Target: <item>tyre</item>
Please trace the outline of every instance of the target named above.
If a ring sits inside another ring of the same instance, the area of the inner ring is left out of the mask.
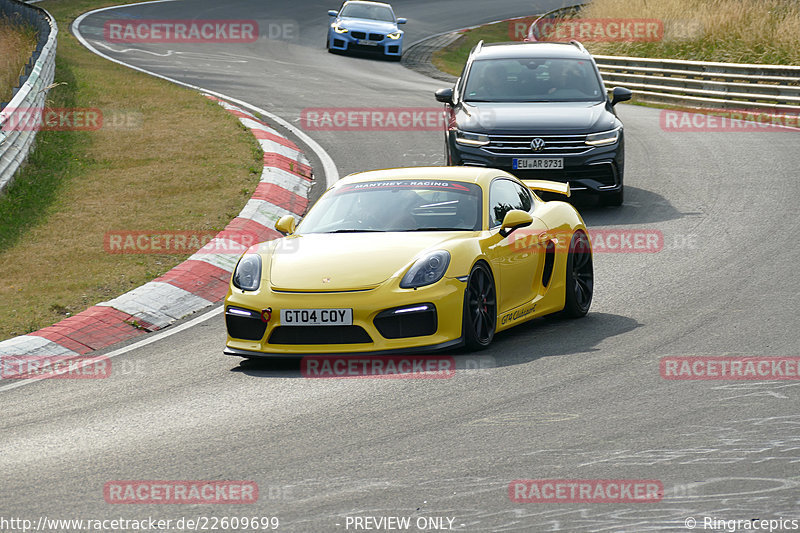
[[[618,191],[615,191],[611,193],[607,193],[600,195],[600,204],[604,206],[622,206],[624,199],[624,188],[621,187]]]
[[[564,309],[562,315],[568,318],[576,318],[585,316],[588,312],[591,304],[593,291],[593,267],[591,249],[587,235],[579,229],[572,237],[567,258],[567,262],[565,286],[566,292]]]
[[[462,334],[466,347],[470,350],[480,350],[486,348],[491,342],[495,333],[497,318],[497,300],[494,281],[490,269],[485,263],[479,262],[473,268],[468,278],[464,300],[462,326]]]

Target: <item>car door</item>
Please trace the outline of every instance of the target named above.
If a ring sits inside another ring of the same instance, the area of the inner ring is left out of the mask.
[[[515,231],[489,248],[489,254],[495,278],[498,301],[498,316],[531,300],[534,294],[534,285],[538,285],[537,276],[544,258],[544,248],[536,237],[548,230],[541,220],[534,216],[532,225]],[[508,211],[517,209],[533,213],[534,204],[529,189],[508,178],[497,178],[490,184],[488,217],[490,230],[499,232],[503,218]],[[524,235],[523,241],[517,239]]]

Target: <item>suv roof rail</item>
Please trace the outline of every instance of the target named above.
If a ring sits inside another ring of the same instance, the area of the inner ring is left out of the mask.
[[[588,54],[588,52],[584,46],[578,41],[573,39],[569,41],[569,45],[570,44],[576,47],[581,51]]]

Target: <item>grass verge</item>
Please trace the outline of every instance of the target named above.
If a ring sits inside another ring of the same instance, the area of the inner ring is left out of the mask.
[[[591,53],[599,55],[616,55],[708,61],[800,65],[800,4],[795,0],[710,0],[706,1],[684,0],[593,0],[580,14],[580,18],[593,19],[614,18],[637,19],[660,19],[664,26],[664,37],[658,42],[582,42]],[[469,30],[455,42],[434,54],[432,59],[434,66],[447,73],[459,76],[471,48],[480,40],[487,42],[510,41],[509,22],[505,21]]]
[[[4,15],[0,15],[0,102],[9,102],[12,96],[12,91],[17,85],[23,68],[28,61],[36,46],[37,38],[37,30],[17,17],[11,17]]]
[[[220,230],[237,215],[258,184],[263,159],[257,141],[230,113],[197,93],[109,62],[87,51],[68,31],[75,17],[89,9],[121,3],[96,0],[70,2],[46,1],[39,4],[56,17],[59,27],[55,82],[60,84],[49,92],[47,106],[59,108],[98,108],[103,114],[103,127],[94,131],[41,131],[27,165],[0,201],[0,340],[37,330],[97,303],[114,297],[157,277],[186,258],[179,255],[122,255],[105,253],[102,239],[108,231],[143,230]]]

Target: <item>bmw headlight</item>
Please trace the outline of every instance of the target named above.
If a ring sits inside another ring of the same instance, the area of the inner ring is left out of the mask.
[[[334,24],[333,27],[334,31],[339,34],[347,33],[348,31],[349,30],[345,28],[338,25],[339,24]]]
[[[491,141],[487,135],[465,132],[460,130],[456,130],[456,142],[459,144],[471,146],[483,146],[489,143]]]
[[[615,128],[617,129],[587,135],[585,142],[585,144],[595,146],[609,145],[617,142],[619,136],[620,128]]]
[[[442,278],[449,264],[450,258],[449,252],[442,250],[438,250],[427,254],[416,261],[404,276],[400,283],[400,288],[415,288],[429,285],[436,282]]]
[[[397,32],[390,33],[386,36],[389,38],[395,40],[399,39],[402,35],[402,32],[400,31],[395,31]]]
[[[234,286],[244,291],[254,291],[258,289],[260,285],[261,277],[262,263],[261,256],[257,254],[245,254],[240,259],[233,273],[232,282]]]

